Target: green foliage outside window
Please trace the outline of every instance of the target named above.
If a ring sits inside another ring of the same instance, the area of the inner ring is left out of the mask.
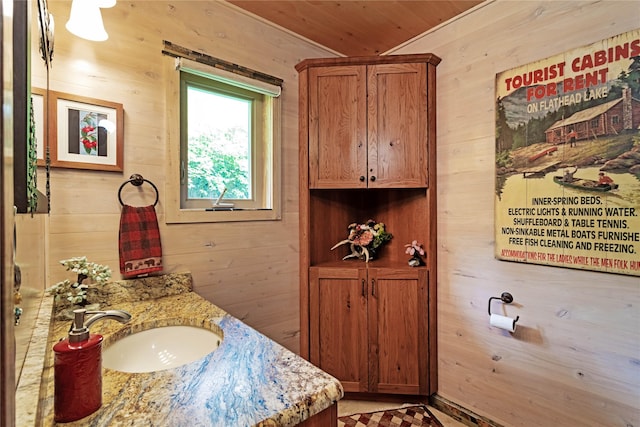
[[[245,130],[235,127],[224,131],[220,130],[190,138],[189,143],[188,166],[189,173],[188,190],[188,197],[196,199],[200,198],[205,199],[217,198],[226,186],[225,199],[246,199],[250,197],[250,177],[249,166],[250,160],[247,155],[248,150],[247,145],[248,138]]]

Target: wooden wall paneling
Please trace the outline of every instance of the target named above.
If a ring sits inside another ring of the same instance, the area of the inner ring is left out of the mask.
[[[56,34],[55,65],[52,69],[51,86],[54,90],[123,103],[125,113],[124,173],[104,173],[89,171],[52,169],[51,251],[50,256],[51,283],[69,277],[57,260],[85,254],[92,261],[108,264],[119,278],[117,245],[120,207],[117,197],[118,187],[133,173],[139,173],[156,184],[160,192],[160,201],[156,207],[163,246],[163,271],[193,271],[195,290],[219,306],[244,319],[252,326],[294,351],[299,349],[298,259],[297,122],[297,74],[293,66],[303,58],[332,55],[327,51],[246,15],[220,2],[185,1],[177,3],[124,1],[102,13],[109,38],[106,42],[94,43],[79,39],[62,30]],[[283,78],[286,84],[282,95],[282,220],[244,223],[165,225],[164,206],[167,200],[166,147],[176,139],[165,123],[165,109],[173,107],[167,103],[163,87],[164,75],[162,40],[166,40]],[[50,11],[56,17],[68,17],[70,2],[51,2]],[[146,194],[139,196],[135,191],[126,200],[131,203],[151,204]],[[44,87],[44,70],[34,70],[33,85]],[[39,51],[37,45],[32,45],[33,56]]]
[[[635,407],[638,379],[629,362],[638,354],[638,290],[635,278],[495,261],[493,257],[493,221],[494,85],[495,73],[637,27],[636,2],[533,2],[518,4],[498,0],[402,48],[401,53],[433,52],[444,58],[438,69],[438,216],[439,394],[505,425],[572,424],[586,426],[640,424]],[[296,251],[297,205],[296,133],[297,113],[297,75],[292,66],[301,59],[331,54],[217,3],[179,2],[171,9],[168,2],[129,2],[103,11],[110,41],[94,45],[58,31],[52,79],[53,89],[70,93],[91,92],[94,97],[122,102],[125,108],[125,173],[104,176],[105,187],[92,171],[54,172],[51,223],[51,272],[60,270],[57,260],[76,255],[76,248],[97,262],[117,261],[115,237],[119,215],[118,200],[107,201],[113,190],[132,173],[139,172],[164,188],[166,129],[160,117],[166,107],[162,91],[157,90],[162,73],[157,53],[164,38],[286,78],[283,111],[283,149],[284,215],[274,251],[285,258]],[[260,240],[274,224],[264,224],[249,229],[195,225],[172,227],[161,224],[161,233],[172,243],[165,246],[167,269],[196,269],[197,290],[222,307],[233,307],[238,312],[255,313],[253,304],[242,305],[241,298],[253,288],[242,281],[241,270],[227,269],[218,257],[210,257],[210,247],[196,241],[205,229],[217,248],[237,247],[239,242]],[[506,290],[513,292],[516,302],[507,308],[507,315],[521,314],[518,332],[512,337],[488,327],[487,298]],[[284,318],[297,319],[297,304],[291,302],[291,288],[298,285],[296,273],[277,272],[261,288],[274,296],[268,307],[280,307]],[[67,236],[75,225],[82,228],[94,223],[97,233],[87,229],[84,245],[67,248]],[[67,183],[97,185],[100,191],[74,196]],[[69,2],[51,2],[50,11],[57,17],[68,16]],[[275,317],[271,308],[252,322],[261,330]],[[297,345],[285,323],[278,336],[295,350]],[[256,259],[273,248],[267,244],[243,253]],[[44,72],[35,70],[32,83],[44,87]],[[73,58],[91,57],[86,69],[79,69]],[[195,5],[197,13],[189,13],[186,7]],[[601,25],[604,15],[613,25]]]
[[[392,53],[433,52],[444,59],[438,67],[437,102],[438,164],[438,351],[439,395],[503,425],[547,425],[616,426],[640,424],[638,378],[638,373],[628,362],[635,359],[640,351],[639,312],[640,294],[636,277],[499,261],[494,258],[495,139],[495,77],[497,73],[637,28],[640,4],[618,1],[596,3],[539,1],[520,4],[499,0],[486,5],[438,30],[427,34]],[[521,318],[513,334],[489,327],[486,301],[504,291],[512,292],[514,304],[495,307],[500,313]],[[611,26],[601,26],[601,16],[607,16]]]

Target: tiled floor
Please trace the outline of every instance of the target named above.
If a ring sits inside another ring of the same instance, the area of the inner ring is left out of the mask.
[[[404,406],[412,406],[416,404],[405,404],[393,403],[353,400],[343,399],[338,402],[338,416],[350,415],[356,413],[363,413],[381,411],[381,410],[397,408]],[[429,406],[429,411],[441,422],[444,427],[464,427],[465,425],[432,407]]]

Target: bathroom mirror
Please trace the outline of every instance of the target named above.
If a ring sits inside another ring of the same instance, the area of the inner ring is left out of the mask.
[[[31,66],[41,66],[41,64],[31,64],[31,45],[32,37],[37,37],[44,66],[49,69],[53,53],[53,26],[52,19],[48,11],[46,0],[38,0],[36,5],[29,1],[13,0],[14,21],[13,36],[14,64],[13,69],[13,90],[14,108],[13,127],[14,139],[13,150],[14,155],[13,170],[14,203],[18,213],[45,213],[49,211],[47,174],[44,181],[38,178],[37,165],[45,166],[47,140],[46,121],[47,115],[46,94],[41,91],[32,94],[31,81]],[[36,31],[31,31],[33,18],[37,19]],[[37,5],[37,13],[33,14],[32,6]]]
[[[3,333],[13,338],[10,346],[3,345],[3,367],[7,380],[4,386],[6,391],[2,396],[3,425],[13,425],[17,409],[15,405],[15,390],[20,380],[23,366],[44,292],[46,281],[45,237],[48,225],[48,217],[49,206],[46,195],[47,179],[38,179],[37,192],[30,188],[29,174],[36,175],[35,166],[28,167],[31,96],[31,67],[49,67],[52,51],[52,30],[45,25],[45,32],[41,31],[36,23],[45,21],[40,18],[48,15],[46,0],[24,1],[20,0],[3,1],[3,5],[12,2],[13,10],[12,30],[13,84],[13,151],[13,160],[6,153],[2,156],[5,164],[12,163],[13,169],[3,171],[4,178],[13,183],[13,192],[5,186],[3,196],[4,218],[2,232],[3,247],[8,251],[4,255],[2,314],[4,326]],[[45,38],[44,44],[48,60],[31,63],[32,37],[42,37],[43,33]],[[37,210],[30,208],[29,191],[38,196]],[[40,121],[46,113],[46,103],[40,102]],[[12,101],[4,92],[3,103]],[[7,11],[3,9],[3,22],[7,20]],[[15,383],[13,390],[8,390],[11,382]],[[16,307],[22,312],[16,317]],[[3,61],[7,56],[6,49],[3,53]],[[44,174],[42,169],[39,174],[41,178]],[[10,414],[10,418],[4,418],[5,414]],[[46,99],[45,92],[40,98]],[[11,265],[18,266],[11,269]]]

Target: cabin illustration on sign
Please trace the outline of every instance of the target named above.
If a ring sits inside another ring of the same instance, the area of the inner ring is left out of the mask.
[[[557,121],[545,131],[546,143],[557,144],[571,143],[580,140],[595,139],[601,136],[616,135],[623,131],[639,129],[640,125],[640,101],[632,97],[630,88],[624,88],[621,98],[593,107],[579,111],[567,118]]]

